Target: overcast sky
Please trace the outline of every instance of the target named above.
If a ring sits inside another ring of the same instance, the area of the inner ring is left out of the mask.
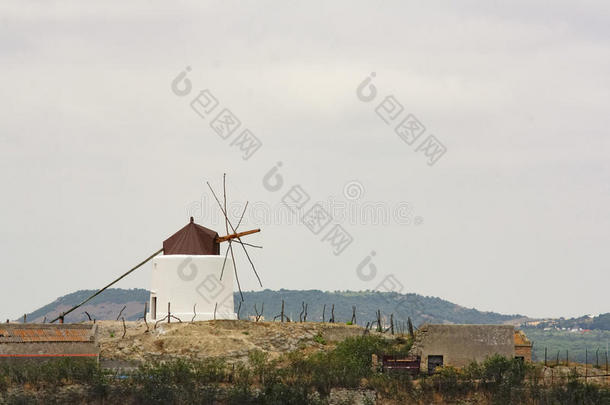
[[[609,312],[610,174],[608,125],[610,120],[610,3],[603,1],[491,2],[317,2],[299,2],[79,2],[2,2],[0,6],[0,184],[1,316],[15,318],[74,290],[99,288],[161,247],[162,241],[187,223],[192,213],[199,223],[225,233],[205,180],[221,191],[223,171],[227,173],[227,195],[234,212],[251,202],[241,229],[263,228],[247,240],[265,247],[250,251],[266,289],[391,290],[437,296],[471,308],[533,316],[572,316]],[[334,206],[328,225],[317,234],[295,219],[319,202]],[[409,113],[420,121],[426,131],[411,145],[393,131]],[[296,185],[311,198],[294,218],[283,214],[282,199]],[[223,108],[228,108],[242,124],[224,139],[210,125]],[[190,105],[206,89],[219,104],[206,116],[199,116]],[[149,288],[150,269],[147,265],[117,286]],[[247,160],[239,147],[246,128],[263,144]],[[337,255],[326,234],[343,228],[353,241]],[[259,288],[240,251],[237,264],[243,289]],[[447,150],[433,165],[423,146],[431,134]],[[389,96],[403,107],[383,116],[384,101]],[[173,80],[189,66],[185,81]],[[281,161],[279,170],[263,179]],[[357,89],[374,72],[371,82]]]

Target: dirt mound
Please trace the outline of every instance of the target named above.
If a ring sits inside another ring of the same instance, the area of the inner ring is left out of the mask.
[[[363,335],[364,331],[362,327],[342,324],[310,323],[250,322],[246,321],[219,320],[203,322],[159,324],[155,330],[150,323],[148,332],[144,322],[125,322],[125,331],[122,322],[110,321],[98,321],[98,336],[101,348],[101,360],[106,362],[129,363],[136,364],[140,362],[157,359],[188,358],[194,359],[226,357],[229,361],[240,361],[246,359],[250,351],[257,349],[269,354],[271,359],[279,357],[281,354],[299,349],[323,349],[333,342],[339,341],[351,336]]]

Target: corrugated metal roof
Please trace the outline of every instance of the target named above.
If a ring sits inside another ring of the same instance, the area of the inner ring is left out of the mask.
[[[0,325],[0,344],[5,343],[32,342],[88,342],[94,340],[94,334],[93,327],[80,327],[76,328],[69,325],[48,327],[42,326],[32,327],[29,325],[26,327],[20,327],[17,325]]]

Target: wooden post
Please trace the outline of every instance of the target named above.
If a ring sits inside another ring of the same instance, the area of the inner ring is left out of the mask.
[[[606,382],[608,382],[608,349],[606,349]]]
[[[121,339],[125,339],[124,338],[126,334],[126,328],[125,321],[124,317],[120,318],[122,319],[123,330],[123,334],[121,338]]]
[[[556,363],[557,367],[559,364],[559,360],[560,352],[558,349]]]
[[[412,339],[414,338],[414,330],[412,322],[410,317],[408,317],[408,324],[407,322],[408,330],[409,334]]]
[[[328,321],[331,323],[335,323],[335,319],[334,310],[335,305],[333,304],[332,303],[331,314],[331,319]]]
[[[588,348],[585,348],[585,384],[587,383],[588,373],[588,366],[587,368],[588,360]]]
[[[547,347],[545,347],[544,358],[544,364],[546,368],[547,365]]]
[[[356,306],[352,306],[352,317],[351,322],[354,326],[356,323]]]
[[[281,307],[281,323],[285,322],[284,321],[284,300],[282,300]]]
[[[171,321],[170,303],[169,301],[168,304],[168,312],[167,310],[168,314],[167,316],[168,320],[168,323],[172,322]]]
[[[596,368],[599,368],[599,346],[596,350]]]
[[[326,304],[324,304],[323,307],[322,322],[325,323],[325,312]],[[7,322],[8,324],[8,319]]]
[[[392,313],[390,317],[390,324],[391,334],[394,335],[394,328],[393,313]]]
[[[263,315],[264,309],[264,303],[263,301],[261,311],[259,314],[256,304],[254,304],[254,308],[256,315],[255,322],[258,322],[262,315]]]
[[[23,323],[25,324],[26,323],[27,315],[28,314],[24,314],[23,319]]]
[[[121,310],[118,315],[116,320],[118,321],[120,319],[121,315],[124,310],[125,308],[126,310],[126,304]]]

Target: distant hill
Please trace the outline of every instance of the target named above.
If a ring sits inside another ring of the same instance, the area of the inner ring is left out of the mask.
[[[126,306],[121,316],[128,320],[135,320],[143,315],[144,304],[149,298],[149,291],[144,289],[126,289],[112,288],[107,290],[70,314],[65,318],[65,322],[77,322],[88,319],[85,311],[89,313],[91,317],[100,320],[115,320],[123,307]],[[62,312],[67,310],[81,302],[93,294],[96,290],[80,290],[73,293],[63,296],[31,313],[27,314],[27,322],[43,322],[44,319],[50,320],[55,318]]]
[[[364,324],[375,319],[375,313],[379,309],[386,320],[392,313],[396,322],[405,322],[410,316],[416,326],[425,322],[442,323],[479,323],[483,324],[508,323],[517,325],[530,319],[521,315],[504,315],[492,312],[484,312],[463,307],[442,299],[414,294],[401,294],[390,292],[364,291],[360,292],[346,291],[325,292],[318,290],[283,290],[276,291],[269,290],[244,292],[244,301],[239,309],[239,293],[235,293],[235,311],[239,310],[242,319],[255,314],[254,303],[260,311],[264,302],[264,319],[271,320],[280,313],[282,299],[285,303],[285,313],[293,320],[299,320],[303,302],[308,305],[307,321],[321,321],[325,304],[325,320],[330,319],[333,303],[336,322],[346,322],[352,319],[352,306],[356,306],[356,319],[359,324]],[[149,297],[149,291],[142,289],[119,289],[113,288],[106,291],[66,317],[66,322],[79,322],[88,319],[85,311],[93,318],[100,320],[115,320],[124,307],[121,316],[128,320],[136,320],[143,315],[144,305]],[[60,313],[81,302],[93,293],[93,290],[82,290],[63,296],[27,315],[27,322],[40,322],[54,318]]]

